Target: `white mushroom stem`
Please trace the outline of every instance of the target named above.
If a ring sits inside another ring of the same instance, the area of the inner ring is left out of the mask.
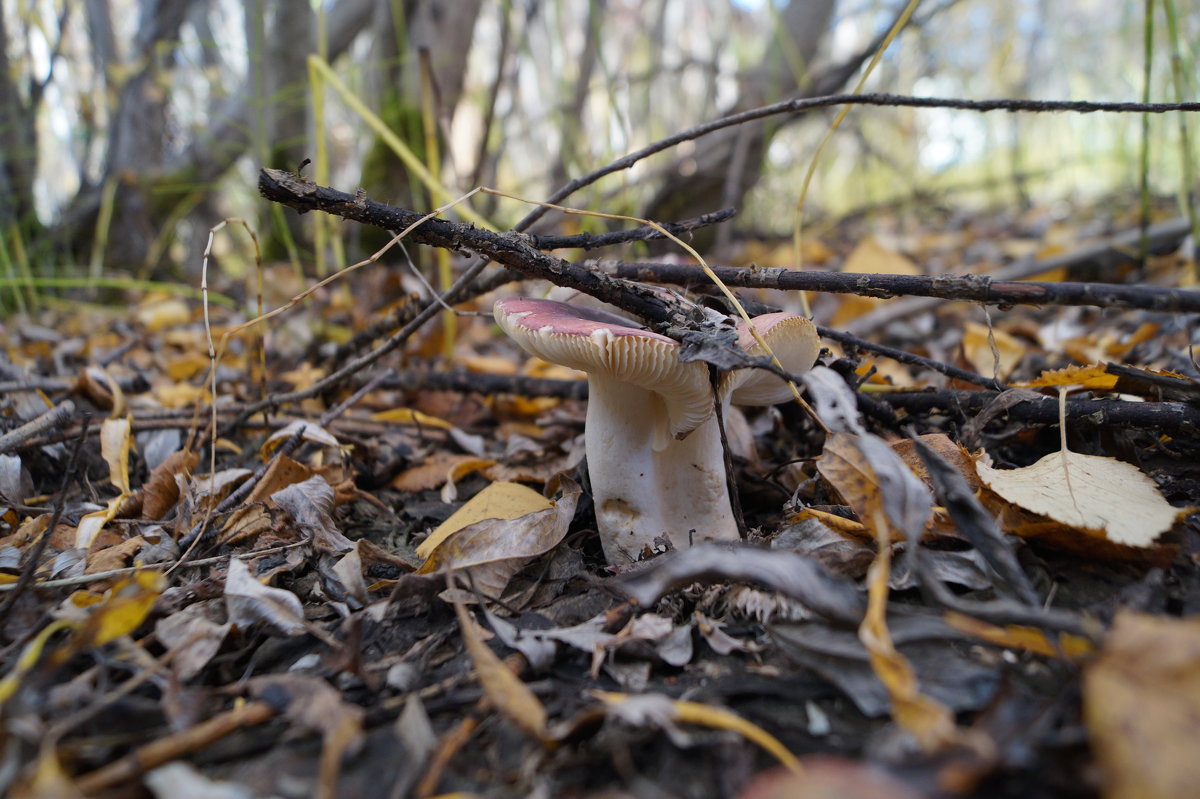
[[[728,493],[718,424],[714,415],[681,440],[667,439],[659,450],[655,448],[656,428],[666,414],[662,400],[655,392],[603,376],[590,376],[585,438],[589,475],[604,554],[610,564],[639,560],[644,547],[654,547],[656,537],[666,539],[679,549],[703,541],[738,540],[739,534]]]

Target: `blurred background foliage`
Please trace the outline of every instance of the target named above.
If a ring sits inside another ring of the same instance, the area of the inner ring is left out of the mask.
[[[243,216],[258,231],[268,259],[288,259],[307,274],[328,272],[383,240],[353,226],[294,215],[260,201],[254,187],[259,166],[294,168],[311,158],[306,174],[349,192],[360,186],[374,199],[422,210],[446,201],[414,175],[414,159],[453,197],[481,183],[533,199],[633,149],[706,120],[784,98],[848,91],[906,4],[895,0],[652,0],[244,0],[4,0],[0,21],[0,279],[7,281],[124,278],[194,282],[208,230],[224,216]],[[881,208],[955,210],[1085,201],[1117,193],[1137,205],[1144,123],[1149,144],[1146,171],[1153,191],[1180,196],[1187,134],[1177,115],[980,114],[950,110],[856,107],[821,154],[805,208],[816,219]],[[1194,6],[1109,0],[925,0],[872,74],[863,90],[947,97],[1118,100],[1195,98],[1200,19]],[[836,108],[731,129],[679,147],[607,178],[571,197],[572,206],[673,220],[736,204],[737,221],[703,243],[716,257],[736,260],[733,236],[787,236],[804,174]],[[472,209],[500,229],[529,210],[512,201],[477,195]],[[599,220],[549,218],[551,227],[596,226]],[[1156,21],[1145,81],[1146,12]]]

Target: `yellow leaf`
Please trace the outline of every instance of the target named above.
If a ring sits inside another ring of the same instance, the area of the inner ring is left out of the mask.
[[[545,708],[525,683],[520,680],[481,639],[478,631],[466,608],[460,603],[454,603],[455,610],[465,645],[473,663],[482,688],[489,703],[526,733],[540,740],[547,740],[546,726],[547,714]]]
[[[1013,383],[1013,387],[1024,387],[1031,388],[1070,385],[1095,390],[1110,390],[1116,386],[1117,376],[1106,373],[1104,364],[1095,364],[1087,366],[1072,366],[1061,369],[1044,371],[1035,380]]]
[[[1107,779],[1104,792],[1107,799],[1186,799],[1195,796],[1200,778],[1200,759],[1195,754],[1200,715],[1200,620],[1164,618],[1120,610],[1099,656],[1084,675],[1083,688],[1084,717],[1096,761]]]
[[[103,602],[95,608],[80,631],[79,646],[99,646],[133,632],[145,620],[158,596],[166,586],[166,579],[158,571],[144,570],[115,584],[106,594]]]
[[[64,619],[59,619],[48,624],[25,646],[12,669],[0,682],[0,705],[7,701],[18,689],[22,677],[32,669],[40,659],[49,638],[61,630],[76,627],[76,622]]]
[[[1154,481],[1134,466],[1112,458],[1088,455],[1064,450],[1046,456],[1030,466],[1007,470],[995,469],[981,462],[976,462],[976,470],[981,480],[1002,498],[1025,509],[1079,529],[1101,534],[1114,543],[1137,547],[1148,547],[1174,524],[1177,517],[1191,510],[1173,508],[1160,494]]]
[[[442,419],[408,408],[395,408],[374,413],[370,415],[371,420],[410,425],[416,425],[438,429],[447,430],[453,429],[453,425]]]
[[[860,242],[845,260],[842,271],[848,273],[866,273],[904,275],[919,275],[920,271],[915,263],[900,253],[885,246],[873,237],[867,237]],[[847,295],[840,298],[839,306],[830,320],[830,325],[835,327],[840,326],[872,310],[887,300],[876,298]]]
[[[962,342],[965,358],[979,374],[988,377],[994,376],[1001,381],[1006,380],[1020,362],[1025,353],[1025,346],[1012,335],[1002,330],[973,322],[966,322]],[[992,347],[993,341],[997,349],[994,353]]]
[[[109,500],[105,509],[87,514],[82,517],[76,528],[75,547],[83,549],[89,549],[99,533],[108,522],[115,518],[129,494],[124,493]]]
[[[415,551],[419,557],[428,559],[440,545],[460,530],[472,524],[487,519],[509,520],[554,507],[554,503],[537,492],[518,483],[496,482],[487,486],[442,523]]]
[[[501,487],[481,502],[480,507],[463,516],[464,521],[479,511],[484,517],[455,530],[447,537],[441,538],[417,573],[425,574],[444,569],[468,572],[476,592],[489,597],[500,597],[513,576],[532,559],[548,552],[559,544],[568,531],[580,492],[577,486],[564,478],[563,495],[546,507],[548,501],[529,489],[509,483],[494,483]],[[526,507],[533,509],[511,519],[489,517],[497,505],[504,515],[517,512]]]
[[[178,327],[186,324],[190,321],[191,315],[188,306],[181,300],[177,298],[163,298],[159,297],[142,304],[135,313],[135,317],[138,322],[147,328],[149,333],[156,333],[170,327]]]
[[[129,417],[122,418],[107,418],[102,424],[100,434],[102,456],[108,465],[110,482],[124,494],[130,493],[128,459],[132,440],[131,435],[131,421]]]

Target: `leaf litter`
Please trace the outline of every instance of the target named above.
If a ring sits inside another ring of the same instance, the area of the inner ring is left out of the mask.
[[[601,795],[604,790],[704,796],[1023,796],[1186,796],[1197,776],[1190,756],[1196,613],[1200,444],[1192,431],[1096,422],[1113,408],[1185,409],[1200,397],[1182,329],[1164,314],[1105,315],[1079,308],[987,312],[962,304],[903,318],[894,299],[816,296],[817,319],[886,325],[887,343],[1000,383],[1001,392],[832,341],[804,385],[828,435],[794,405],[729,416],[746,542],[689,547],[667,540],[630,566],[604,564],[582,461],[585,412],[574,373],[528,361],[481,320],[462,319],[456,357],[441,376],[420,359],[420,345],[342,410],[350,392],[237,418],[260,391],[250,333],[242,331],[217,372],[216,436],[193,406],[208,397],[204,335],[194,308],[176,299],[150,298],[130,315],[138,337],[124,358],[45,357],[46,344],[13,330],[6,356],[31,373],[64,381],[45,398],[23,391],[3,398],[6,430],[65,406],[105,418],[81,445],[82,463],[61,490],[67,455],[81,429],[75,416],[0,454],[0,594],[5,787],[15,796],[148,790],[162,796],[185,784],[213,795],[285,795],[288,784],[317,795]],[[825,256],[851,255],[858,271],[918,276],[937,245],[876,239],[851,233]],[[267,387],[304,388],[333,370],[296,346],[268,364]],[[329,329],[365,325],[364,309],[319,301],[295,311]],[[61,341],[100,339],[113,320],[65,321]],[[394,296],[394,277],[363,271],[364,297]],[[523,393],[519,380],[540,380],[554,391]],[[1059,430],[1057,388],[1072,390]],[[244,319],[217,315],[228,330]]]

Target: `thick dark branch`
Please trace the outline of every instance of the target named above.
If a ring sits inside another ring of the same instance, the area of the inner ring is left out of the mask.
[[[733,114],[692,127],[652,143],[617,159],[604,166],[570,182],[556,190],[546,202],[558,203],[580,189],[610,174],[627,169],[639,161],[686,141],[695,140],[718,130],[773,116],[796,114],[817,108],[839,105],[861,105],[942,108],[982,112],[1001,110],[1012,112],[1078,112],[1164,113],[1171,111],[1200,111],[1200,103],[1096,103],[1077,101],[1039,101],[1003,99],[977,101],[879,94],[837,94],[792,99]],[[544,207],[537,207],[517,227],[523,229],[537,220],[547,211]]]
[[[678,326],[687,318],[682,305],[649,290],[608,276],[581,264],[574,264],[541,252],[522,234],[497,234],[468,225],[431,218],[416,227],[409,235],[410,241],[458,251],[469,250],[516,270],[531,278],[538,278],[582,291],[655,323]],[[285,170],[262,169],[259,178],[259,192],[267,199],[304,212],[317,210],[390,231],[404,230],[420,221],[424,215],[315,184]]]
[[[1193,437],[1200,433],[1200,405],[1180,402],[1137,402],[1113,400],[1068,399],[1066,410],[1068,423],[1082,426],[1135,428],[1152,430],[1173,436],[1187,435]],[[941,411],[967,418],[981,411],[998,396],[996,392],[943,390],[930,392],[891,392],[872,395],[897,409],[903,409],[910,414],[925,414]],[[1051,425],[1059,423],[1059,400],[1055,397],[1042,397],[1036,400],[1025,399],[1005,409],[1000,417],[1015,422]]]
[[[846,293],[879,298],[918,296],[977,302],[996,305],[1079,305],[1132,308],[1169,312],[1200,312],[1200,291],[1147,286],[1097,283],[1000,281],[977,275],[920,276],[791,270],[784,268],[757,268],[713,267],[713,271],[729,286]],[[648,283],[667,283],[684,286],[710,285],[711,281],[697,265],[616,262],[602,264],[606,271],[619,278]]]

